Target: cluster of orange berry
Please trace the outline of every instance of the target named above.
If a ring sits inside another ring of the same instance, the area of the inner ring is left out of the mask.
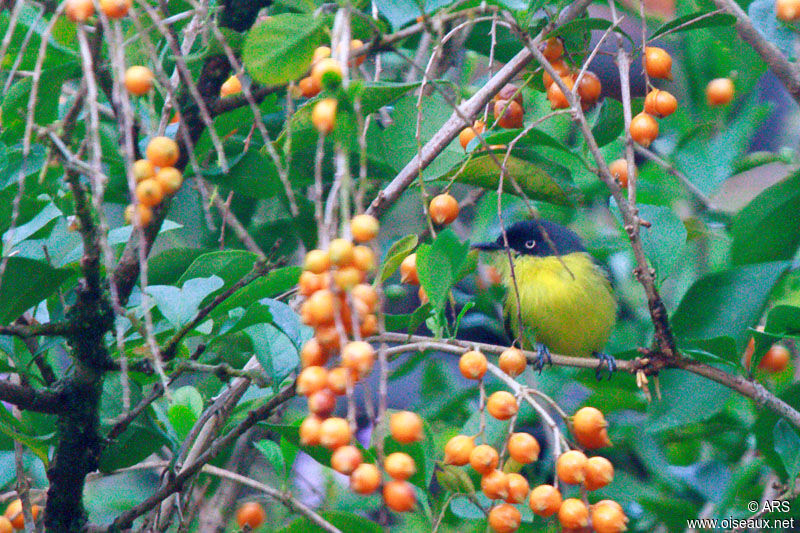
[[[135,191],[139,203],[135,206],[138,213],[138,223],[143,227],[148,226],[152,219],[152,208],[160,204],[165,196],[173,195],[181,186],[183,179],[181,172],[173,166],[177,163],[180,154],[178,144],[168,137],[154,137],[148,144],[146,151],[146,158],[138,160],[133,164],[133,174],[137,184]],[[136,223],[134,203],[126,207],[125,218],[128,223]]]
[[[524,100],[520,88],[513,84],[506,84],[491,100],[493,114],[499,127],[508,129],[521,128],[523,124],[525,110],[524,105]],[[478,119],[474,121],[473,125],[462,130],[459,135],[459,141],[463,149],[466,149],[468,145],[478,134],[482,134],[485,130],[486,126],[483,120]],[[505,148],[505,145],[491,145],[488,149]]]
[[[578,73],[568,65],[563,58],[564,48],[562,39],[556,37],[550,37],[541,47],[542,53],[560,77],[565,86],[572,91],[578,79]],[[586,70],[578,83],[577,94],[579,96],[582,109],[587,110],[594,106],[599,100],[602,90],[602,85],[597,75],[590,70]],[[565,109],[569,107],[569,103],[564,93],[548,72],[544,71],[542,77],[543,84],[552,109]]]
[[[527,501],[534,514],[547,518],[556,514],[565,531],[582,530],[590,526],[596,533],[619,533],[626,530],[627,518],[619,504],[608,499],[589,506],[582,499],[573,498],[563,499],[560,491],[554,485],[542,484],[531,490],[525,477],[515,472],[506,472],[536,461],[541,448],[536,438],[525,432],[515,432],[507,440],[507,451],[512,462],[501,468],[498,450],[487,444],[476,445],[472,436],[458,435],[448,440],[444,450],[444,463],[457,466],[469,465],[482,476],[480,489],[489,500],[502,500],[506,502],[494,506],[489,513],[489,524],[496,533],[512,533],[520,527],[521,513],[514,505]],[[581,486],[590,492],[608,485],[613,480],[614,470],[610,460],[599,456],[588,458],[580,450],[568,450],[559,456],[556,463],[556,474],[563,483]],[[583,407],[572,418],[572,430],[577,441],[586,449],[596,449],[610,445],[605,418],[599,410],[591,407]],[[514,396],[506,391],[496,391],[487,398],[486,407],[489,414],[499,420],[508,420],[518,412],[518,405]],[[460,373],[468,379],[479,380],[483,378],[489,364],[481,352],[473,350],[464,353],[459,360]],[[498,366],[512,378],[520,374],[526,369],[527,361],[523,352],[513,347],[504,351],[499,357]]]
[[[12,533],[13,529],[20,530],[25,529],[25,520],[23,514],[21,499],[14,499],[8,506],[0,518],[0,533]],[[42,509],[39,505],[31,504],[31,511],[34,521],[38,520],[38,517]]]
[[[65,5],[65,14],[71,21],[80,23],[84,22],[89,18],[94,15],[95,11],[93,0],[66,0]],[[127,15],[132,4],[132,0],[99,0],[99,7],[108,19],[118,19]]]

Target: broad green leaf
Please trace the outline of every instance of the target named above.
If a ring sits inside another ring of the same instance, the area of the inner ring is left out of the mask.
[[[164,317],[176,330],[193,319],[197,313],[202,302],[208,296],[221,288],[224,283],[220,277],[213,275],[207,278],[196,278],[185,281],[180,289],[169,285],[152,285],[147,287],[146,291],[155,301],[157,307]]]
[[[46,467],[49,463],[48,454],[48,450],[54,441],[55,434],[45,435],[30,435],[17,419],[8,411],[4,404],[0,403],[0,432],[14,440],[20,442],[39,458]]]
[[[780,419],[773,430],[775,448],[788,474],[788,479],[794,480],[800,472],[800,437],[795,429],[791,427],[785,419]]]
[[[322,518],[343,532],[374,533],[381,533],[383,530],[378,523],[353,513],[341,511],[325,511],[320,513]],[[319,527],[311,522],[306,517],[302,517],[295,520],[288,526],[277,531],[280,533],[309,533],[315,531],[320,531]]]
[[[711,11],[698,11],[674,19],[664,24],[654,31],[650,37],[650,41],[669,31],[675,30],[671,33],[675,33],[711,27],[726,26],[734,25],[736,20],[734,16],[726,13],[717,13],[710,15]],[[680,29],[673,30],[677,27],[682,26]]]
[[[771,409],[762,408],[757,410],[757,417],[753,429],[756,439],[758,451],[762,454],[768,463],[782,479],[787,479],[786,467],[777,448],[776,435],[775,430],[781,418]],[[778,395],[780,399],[784,401],[795,410],[800,409],[800,384],[794,383],[788,387]]]
[[[285,476],[286,472],[286,466],[280,446],[274,441],[267,439],[263,439],[254,444],[255,447],[269,462],[278,476]]]
[[[734,217],[732,227],[733,241],[731,251],[732,260],[736,264],[746,264],[789,259],[793,257],[800,243],[800,230],[796,223],[800,216],[800,172],[794,172],[785,179],[766,189],[757,196]]]
[[[649,422],[645,426],[648,432],[658,432],[681,427],[694,423],[705,421],[721,411],[732,394],[731,390],[722,385],[697,375],[677,370],[665,370],[659,374],[662,399],[649,404],[648,409]]]
[[[300,362],[298,348],[282,330],[271,324],[261,323],[248,327],[245,331],[249,336],[252,342],[255,355],[265,372],[272,377],[274,383],[280,383],[292,372],[296,369]]]
[[[225,250],[206,253],[196,258],[180,277],[177,284],[182,284],[189,280],[196,278],[205,278],[216,275],[224,281],[224,288],[230,287],[251,271],[258,258],[257,254],[244,250]]]
[[[458,280],[458,275],[465,257],[469,251],[469,243],[461,242],[454,232],[448,228],[441,232],[431,245],[423,244],[418,249],[416,262],[420,283],[427,294],[434,309],[442,310],[447,302],[449,292]]]
[[[197,418],[202,413],[204,404],[202,396],[196,388],[192,386],[182,386],[172,393],[172,403],[175,405],[183,405],[189,408]]]
[[[379,11],[389,22],[395,30],[410,22],[415,21],[422,13],[431,14],[442,7],[452,4],[454,0],[429,0],[420,3],[414,0],[376,0],[375,3]],[[423,11],[419,6],[424,6]]]
[[[271,157],[257,150],[251,149],[232,161],[228,172],[223,172],[218,169],[211,170],[206,173],[207,177],[215,183],[247,197],[259,199],[271,198],[284,193],[283,187],[280,181],[278,171]]]
[[[19,257],[9,257],[7,261],[6,268],[0,287],[0,324],[6,324],[16,319],[25,311],[48,297],[65,281],[73,274],[71,270],[54,268],[45,262]]]
[[[178,247],[165,250],[150,257],[148,261],[148,282],[155,285],[164,285],[177,284],[180,277],[193,262],[207,251],[203,249],[184,247]]]
[[[272,15],[253,26],[247,34],[243,52],[244,65],[253,79],[264,85],[278,85],[297,79],[303,75],[309,68],[315,48],[323,44],[326,39],[325,18],[301,14],[287,14]]]
[[[592,132],[599,147],[602,147],[617,139],[624,132],[624,118],[622,105],[619,101],[612,98],[604,98],[597,115],[596,122],[592,128]]]
[[[387,252],[376,277],[376,283],[380,283],[391,277],[398,268],[402,262],[417,246],[419,240],[417,235],[413,234],[404,237],[393,243]]]
[[[181,441],[185,439],[197,421],[197,417],[191,408],[185,405],[176,404],[170,406],[167,411],[167,416],[178,440]]]
[[[560,36],[564,37],[576,34],[581,34],[592,31],[604,31],[613,25],[608,19],[592,18],[579,18],[563,25],[548,34],[547,38]],[[628,39],[631,44],[634,44],[633,39],[623,30],[619,26],[613,30],[618,34],[623,36]]]
[[[219,305],[212,313],[212,318],[227,314],[231,310],[239,307],[248,308],[254,303],[266,297],[274,297],[293,288],[297,284],[302,268],[295,266],[289,266],[276,269],[265,276],[258,279],[237,291]]]
[[[733,337],[741,350],[747,339],[747,328],[755,324],[759,318],[772,288],[789,265],[788,261],[750,265],[707,275],[695,282],[685,294],[672,317],[672,325],[677,336],[686,339],[708,339],[725,336]]]
[[[708,363],[723,362],[738,366],[740,365],[741,353],[737,348],[736,343],[733,338],[726,336],[709,339],[694,339],[681,342],[680,346],[681,350],[691,354],[694,359]]]
[[[12,237],[10,230],[3,234],[2,239],[4,247],[11,249],[17,244],[30,237],[46,226],[53,220],[63,215],[62,212],[53,204],[49,203],[42,209],[29,221],[14,228],[13,240],[10,240]]]
[[[531,149],[513,148],[506,165],[507,173],[504,179],[503,186],[504,192],[519,195],[511,180],[516,181],[525,195],[532,200],[539,200],[559,205],[573,205],[580,202],[580,193],[573,185],[569,172],[566,168],[539,155]],[[494,153],[494,158],[488,153],[475,154],[466,164],[458,163],[439,179],[454,179],[458,182],[496,191],[499,183],[500,171],[495,157],[500,164],[504,161],[505,151],[501,150]]]

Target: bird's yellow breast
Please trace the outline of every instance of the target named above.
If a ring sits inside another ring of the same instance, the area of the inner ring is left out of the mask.
[[[561,256],[561,261],[555,256],[544,257],[517,255],[514,260],[523,323],[535,333],[537,342],[543,343],[555,353],[577,356],[588,356],[603,350],[616,320],[616,302],[608,279],[587,253],[577,252]],[[501,252],[498,256],[498,266],[507,290],[505,310],[515,332],[519,333],[517,298],[510,272],[507,255]]]

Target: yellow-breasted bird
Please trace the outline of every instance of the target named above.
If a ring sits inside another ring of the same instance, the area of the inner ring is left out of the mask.
[[[495,262],[507,291],[504,309],[505,317],[516,337],[521,337],[527,346],[525,334],[520,335],[519,315],[526,329],[530,329],[534,335],[539,359],[538,370],[550,359],[549,350],[565,355],[585,357],[594,355],[604,361],[610,373],[616,368],[613,358],[602,352],[616,321],[616,301],[608,277],[587,252],[577,234],[563,226],[547,220],[521,221],[512,225],[493,242],[474,244],[473,248],[493,253]],[[519,313],[517,297],[506,250],[506,243],[511,252],[521,308]],[[602,364],[597,371],[598,378]]]

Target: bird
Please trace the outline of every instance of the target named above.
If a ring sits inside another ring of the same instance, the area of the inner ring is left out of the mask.
[[[596,356],[602,361],[596,372],[599,380],[604,364],[610,377],[617,366],[612,356],[603,352],[616,321],[617,302],[608,276],[587,251],[578,235],[570,229],[552,221],[538,219],[518,222],[511,225],[493,241],[473,244],[472,248],[490,253],[506,290],[504,313],[507,325],[525,349],[535,349],[538,355],[536,367],[540,372],[545,363],[551,363],[550,351],[564,355],[582,357]],[[514,272],[512,276],[509,260],[509,251]],[[534,342],[530,342],[528,332],[532,333]]]

